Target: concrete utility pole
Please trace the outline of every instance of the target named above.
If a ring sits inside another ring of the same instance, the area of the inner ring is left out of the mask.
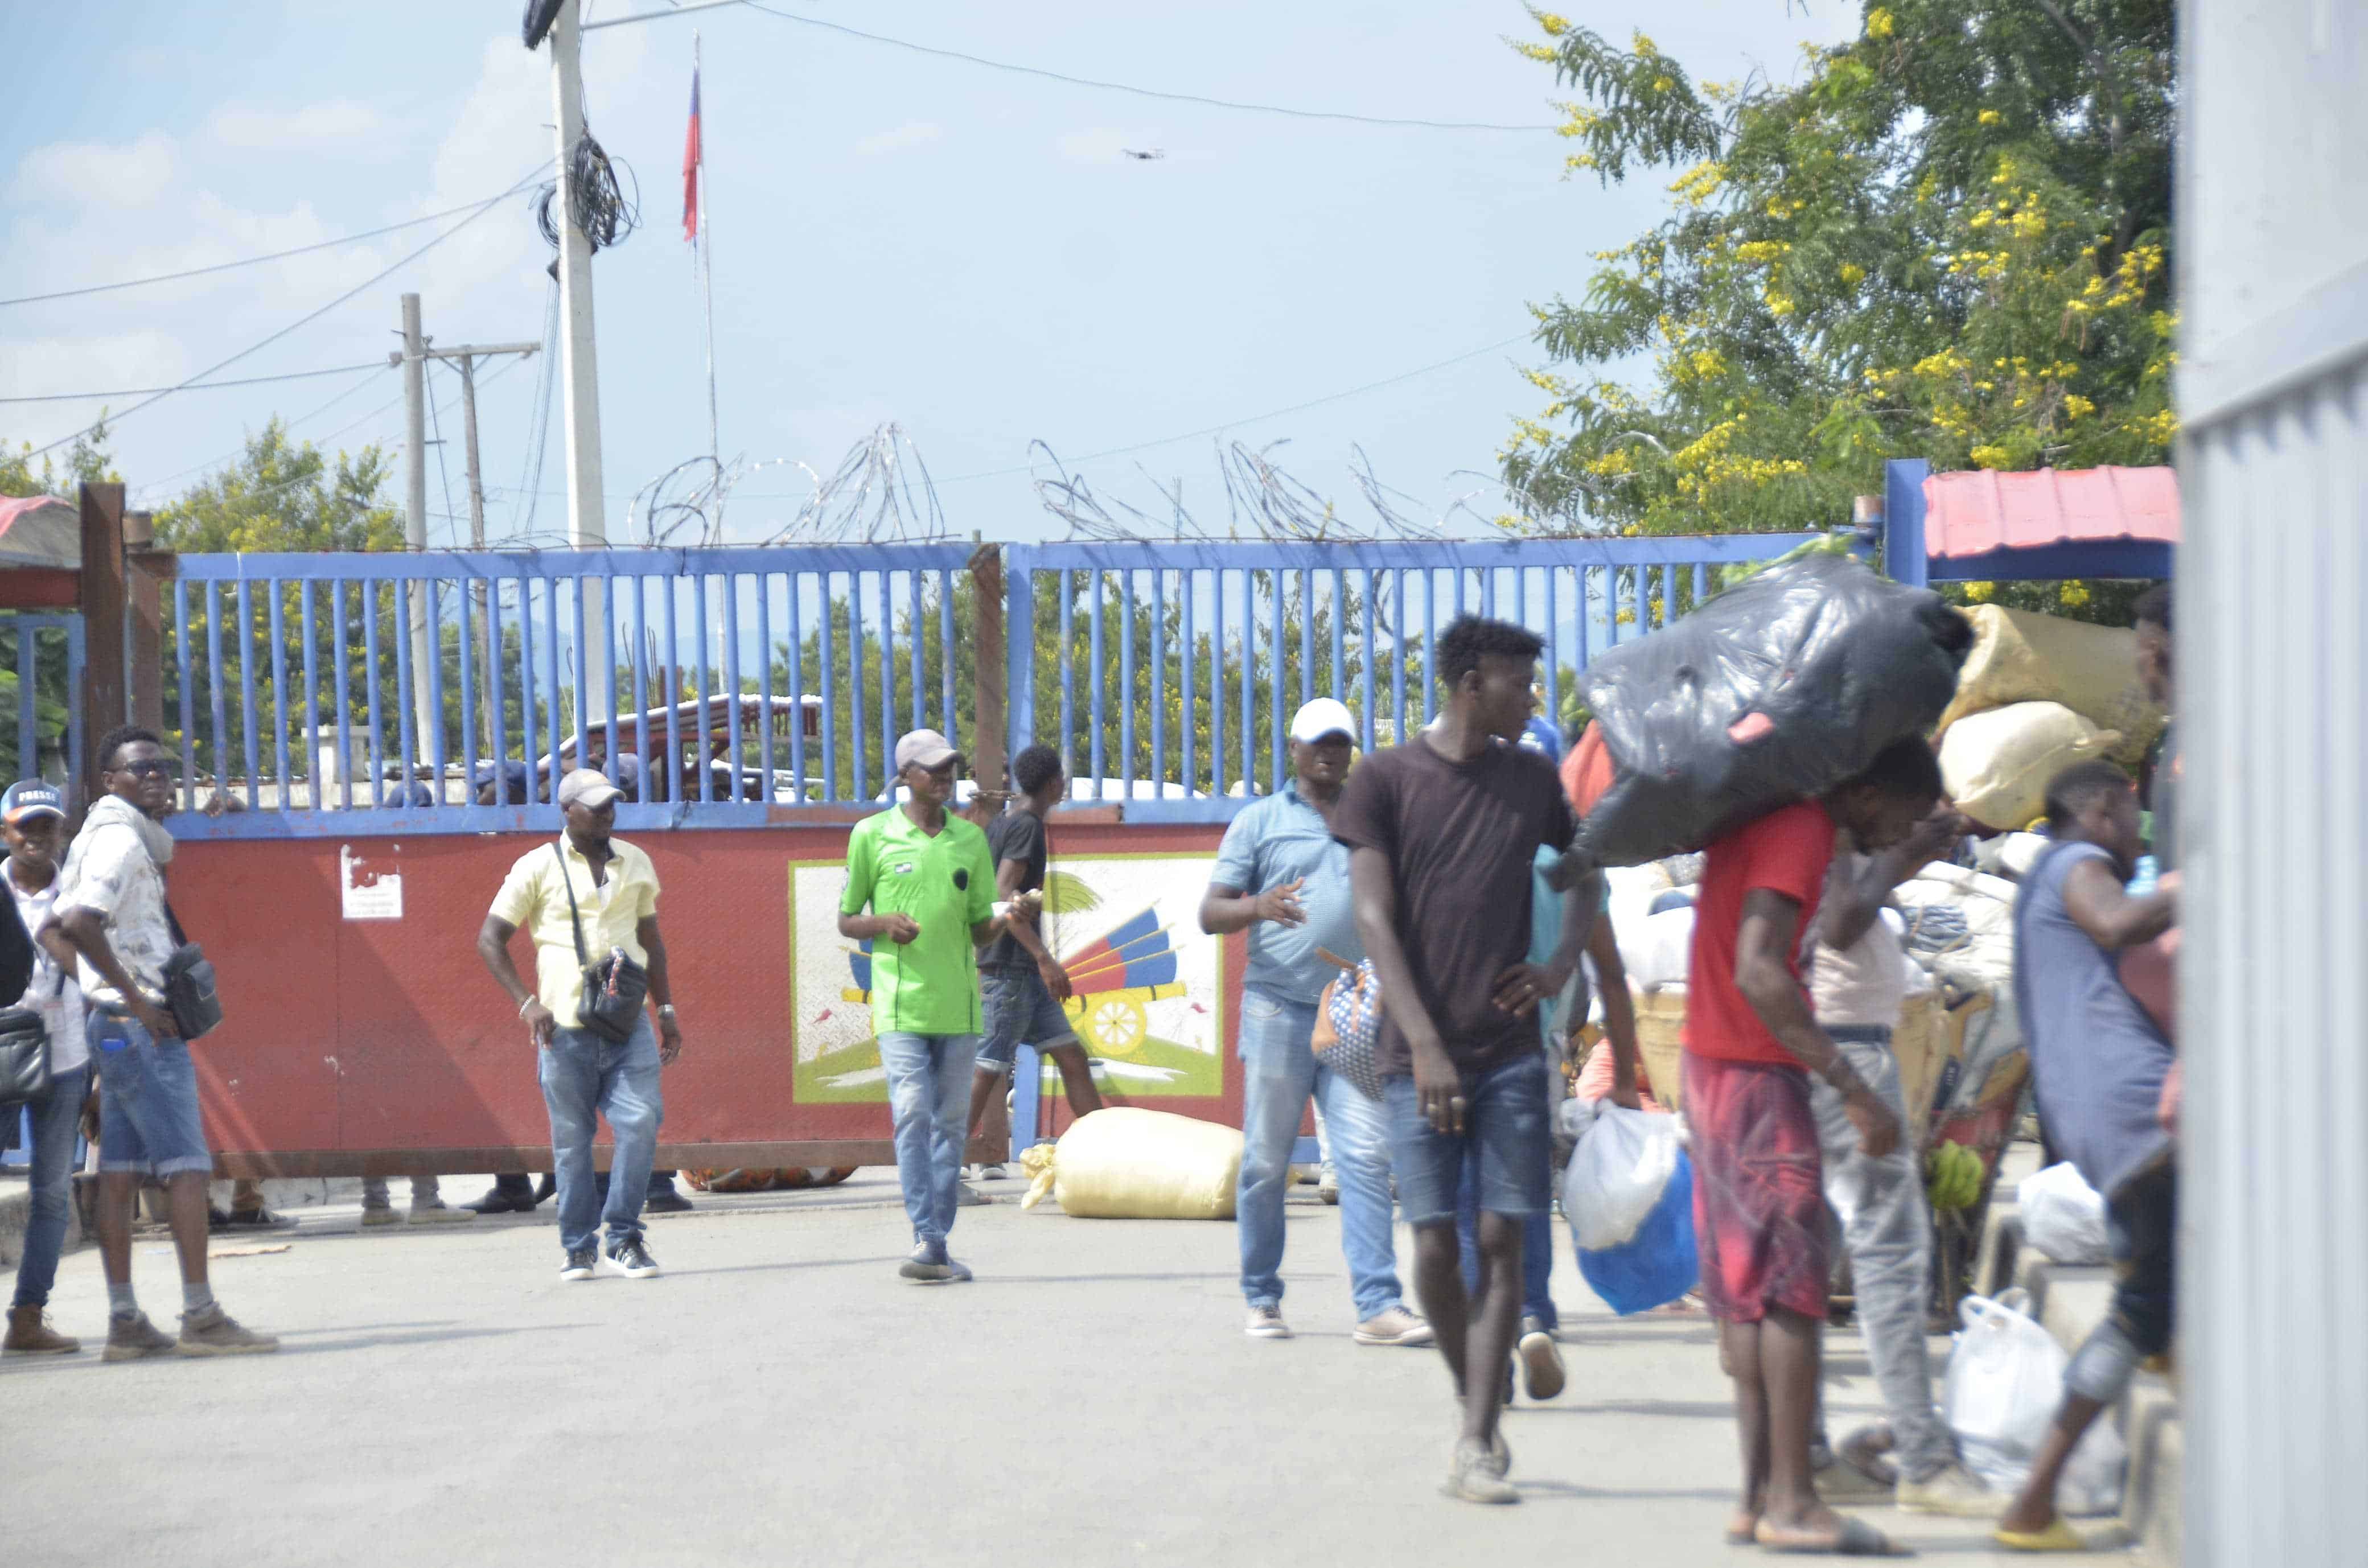
[[[406,538],[414,551],[426,547],[425,408],[425,361],[440,358],[457,363],[462,383],[472,548],[482,551],[485,548],[483,494],[472,366],[476,358],[508,354],[533,355],[543,346],[536,341],[432,348],[421,332],[419,295],[403,295],[405,349],[389,359],[404,365],[411,436],[407,477],[409,494]],[[410,589],[415,677],[414,690],[421,756],[430,755],[427,727],[438,722],[424,673],[437,654],[435,636],[427,620],[427,596],[424,589]],[[484,585],[474,586],[473,614],[480,661],[479,688],[487,756],[492,755],[492,697],[498,680],[489,636]]]
[[[552,59],[558,167],[557,228],[560,233],[559,277],[570,543],[577,549],[606,546],[590,244],[575,207],[570,174],[575,148],[584,134],[581,64],[581,0],[564,0],[549,35]],[[579,729],[609,715],[611,675],[606,657],[588,658],[576,650],[583,709],[575,715]],[[603,609],[602,583],[587,575],[578,579],[587,642],[598,643]]]
[[[427,543],[426,470],[427,418],[425,390],[425,338],[422,334],[420,295],[406,292],[400,297],[404,347],[398,358],[404,372],[406,420],[406,544],[414,552],[424,551]],[[406,787],[412,764],[431,752],[427,740],[438,720],[425,675],[437,653],[427,612],[427,595],[421,585],[404,583],[397,590],[404,599],[411,642],[416,756],[404,757]],[[372,780],[373,800],[379,780]],[[367,602],[363,613],[373,613]]]

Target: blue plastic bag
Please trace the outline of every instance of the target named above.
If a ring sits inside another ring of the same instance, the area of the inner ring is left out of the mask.
[[[1597,1251],[1576,1250],[1580,1271],[1589,1287],[1620,1315],[1631,1315],[1679,1300],[1698,1284],[1700,1269],[1693,1220],[1691,1164],[1689,1156],[1680,1151],[1674,1172],[1656,1204],[1628,1243]]]

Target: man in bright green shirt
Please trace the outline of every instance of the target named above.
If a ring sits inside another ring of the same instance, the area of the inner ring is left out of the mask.
[[[859,824],[851,835],[838,929],[842,937],[871,943],[871,1008],[891,1099],[899,1177],[916,1244],[899,1273],[918,1284],[968,1280],[971,1271],[949,1256],[947,1242],[958,1203],[970,1087],[983,1017],[975,949],[1002,934],[1008,912],[995,904],[996,875],[985,835],[976,825],[946,811],[962,759],[956,748],[936,731],[916,731],[899,740],[894,760],[907,800]],[[1032,912],[1030,894],[1013,903]]]

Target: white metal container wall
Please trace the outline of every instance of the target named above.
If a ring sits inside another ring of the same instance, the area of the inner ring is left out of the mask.
[[[2185,1550],[2192,1563],[2303,1568],[2368,1562],[2368,731],[2362,713],[2368,604],[2368,25],[2356,0],[2186,0],[2180,40],[2185,81],[2180,179],[2186,538],[2180,564],[2178,654],[2184,758],[2186,1095],[2181,1276],[2185,1384]]]

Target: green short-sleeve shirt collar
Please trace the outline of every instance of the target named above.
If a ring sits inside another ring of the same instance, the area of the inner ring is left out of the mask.
[[[859,823],[850,844],[848,881],[842,902],[842,913],[905,914],[920,925],[920,936],[908,945],[877,937],[871,944],[871,1014],[876,1033],[976,1034],[982,1029],[980,993],[971,929],[992,914],[996,881],[985,835],[973,823],[950,813],[938,835],[925,834],[899,806]]]

